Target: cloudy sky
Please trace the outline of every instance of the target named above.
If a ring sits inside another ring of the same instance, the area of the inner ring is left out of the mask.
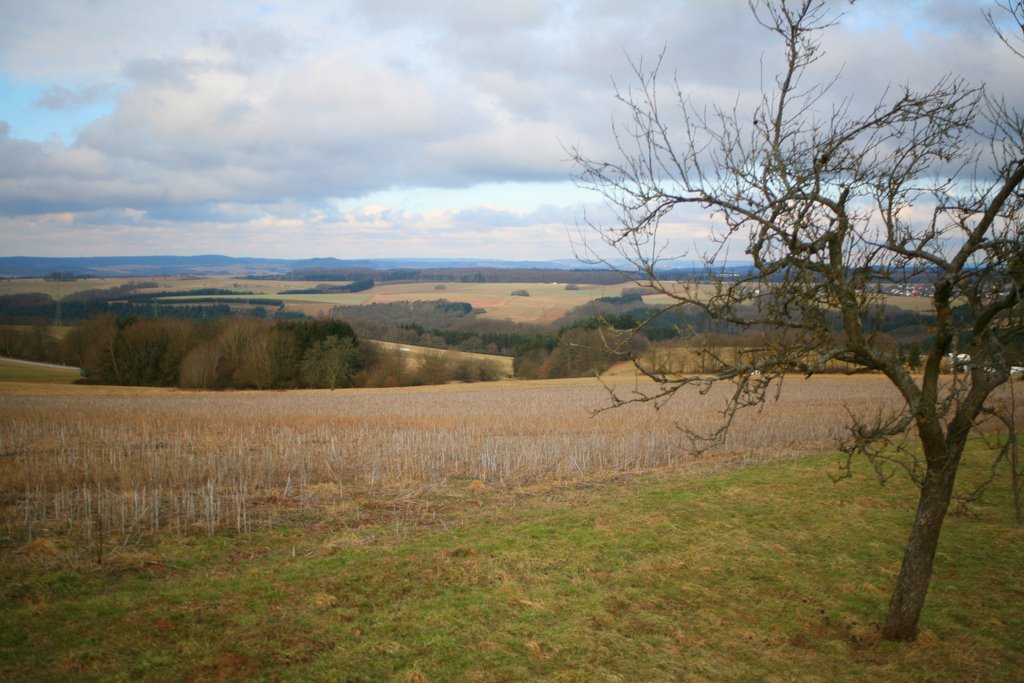
[[[665,49],[665,63],[696,101],[732,102],[759,87],[762,71],[777,63],[778,45],[752,20],[743,0],[236,0],[31,0],[0,0],[0,253],[7,255],[136,255],[217,253],[235,256],[301,257],[465,257],[549,259],[572,257],[569,232],[598,198],[573,187],[565,146],[578,145],[595,157],[610,157],[613,82],[629,85],[629,58],[652,58]],[[835,3],[847,15],[827,36],[824,71],[844,70],[839,92],[874,101],[888,83],[928,86],[943,72],[956,72],[1019,100],[1024,92],[1024,64],[995,41],[980,11],[988,4],[971,0],[863,0]],[[671,228],[678,252],[700,246],[707,221],[694,214],[678,217]]]

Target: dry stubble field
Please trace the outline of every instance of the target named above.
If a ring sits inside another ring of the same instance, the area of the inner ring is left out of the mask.
[[[589,416],[608,400],[596,381],[515,382],[389,390],[212,393],[0,382],[0,558],[0,680],[340,680],[367,681],[523,680],[854,681],[1018,680],[1022,656],[1020,529],[1013,528],[1005,484],[970,515],[949,516],[920,640],[900,647],[878,641],[878,630],[913,510],[912,485],[903,478],[880,488],[865,467],[841,486],[825,486],[829,456],[803,457],[811,451],[829,452],[846,419],[843,396],[854,410],[872,411],[892,397],[881,378],[832,376],[789,381],[780,402],[740,418],[726,447],[700,458],[687,455],[672,421],[684,417],[715,423],[715,399],[679,399],[659,414],[641,406]],[[967,474],[976,481],[987,476],[990,451],[977,440]]]
[[[369,501],[410,501],[419,492],[441,489],[457,481],[495,489],[555,481],[584,481],[669,467],[718,467],[723,464],[778,459],[830,448],[848,420],[844,401],[855,410],[873,410],[893,395],[881,378],[834,376],[787,380],[780,402],[740,415],[724,446],[697,458],[689,454],[676,420],[707,429],[718,423],[721,397],[680,396],[659,412],[643,405],[592,414],[609,403],[605,388],[593,380],[456,385],[412,389],[264,392],[192,392],[171,390],[0,383],[1,524],[5,537],[18,544],[38,534],[94,534],[97,530],[123,543],[161,530],[186,533],[261,529],[287,514],[339,514],[355,518],[368,513]]]

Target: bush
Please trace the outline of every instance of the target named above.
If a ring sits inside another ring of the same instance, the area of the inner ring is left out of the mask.
[[[494,381],[500,379],[502,374],[501,367],[497,362],[489,360],[464,359],[456,363],[451,369],[451,380],[468,383]]]
[[[301,365],[300,374],[303,384],[312,388],[333,388],[351,386],[355,375],[361,366],[361,357],[354,341],[354,337],[339,337],[331,335],[322,341],[314,342],[304,355]]]
[[[447,383],[451,378],[451,365],[448,357],[444,352],[437,351],[424,354],[420,357],[419,364],[413,379],[413,384],[432,385]]]
[[[530,296],[529,292],[524,289],[519,289],[517,290],[513,290],[511,293],[512,296],[521,296],[526,297]]]

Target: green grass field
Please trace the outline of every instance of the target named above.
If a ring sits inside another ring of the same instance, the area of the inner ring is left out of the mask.
[[[80,378],[80,371],[76,368],[59,368],[38,364],[32,364],[4,359],[0,359],[0,382],[12,382],[69,384]]]
[[[907,484],[878,485],[868,472],[833,485],[827,475],[833,459],[816,457],[698,477],[669,472],[593,483],[498,491],[460,480],[428,493],[394,492],[388,502],[367,503],[360,515],[301,521],[249,536],[195,536],[106,549],[101,564],[46,540],[3,550],[0,572],[0,680],[668,681],[1019,681],[1024,667],[1024,536],[1013,525],[1006,490],[997,491],[969,516],[949,516],[919,639],[915,644],[882,644],[877,637],[913,510],[913,492]],[[981,458],[965,474],[984,476]]]

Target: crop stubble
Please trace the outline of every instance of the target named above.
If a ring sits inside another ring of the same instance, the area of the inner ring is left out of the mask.
[[[659,412],[642,405],[591,414],[609,403],[605,389],[595,381],[489,384],[398,390],[254,392],[189,392],[173,390],[109,390],[87,387],[49,387],[44,393],[0,388],[0,522],[9,541],[22,542],[45,530],[109,535],[127,541],[159,531],[246,530],[269,524],[287,510],[333,515],[355,500],[392,495],[397,491],[438,490],[457,482],[478,481],[488,487],[522,486],[541,481],[582,480],[684,465],[715,467],[734,462],[776,459],[830,446],[849,421],[844,403],[854,410],[872,410],[895,397],[881,378],[822,377],[788,380],[780,401],[740,414],[724,445],[699,457],[690,455],[676,421],[708,430],[719,423],[722,396],[681,395]]]

